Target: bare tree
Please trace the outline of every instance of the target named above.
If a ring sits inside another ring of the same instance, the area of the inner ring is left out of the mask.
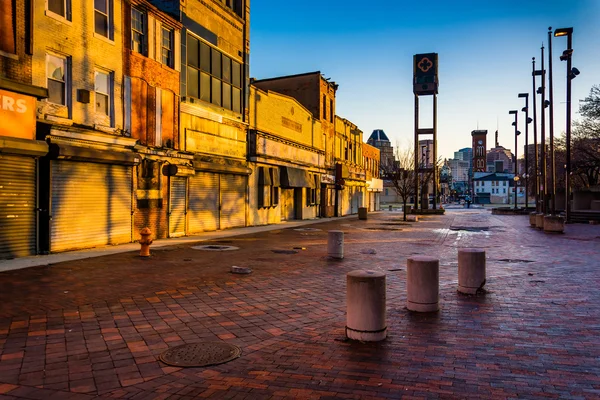
[[[414,195],[414,155],[413,146],[409,144],[407,147],[402,148],[399,143],[396,143],[395,156],[395,161],[392,163],[384,166],[384,179],[391,182],[398,196],[401,198],[403,205],[404,220],[406,221],[407,211],[407,204],[410,197]]]

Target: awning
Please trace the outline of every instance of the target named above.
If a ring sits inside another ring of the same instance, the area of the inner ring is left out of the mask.
[[[76,146],[52,143],[50,145],[49,157],[52,159],[59,159],[113,164],[132,165],[139,163],[141,158],[138,154],[130,152],[121,152]]]
[[[272,182],[268,167],[258,167],[258,184],[264,186],[271,186]]]
[[[49,150],[48,144],[44,141],[31,140],[19,138],[4,137],[0,137],[0,154],[2,153],[19,154],[29,156],[45,156]]]
[[[275,187],[280,187],[280,172],[279,168],[275,167],[277,168],[270,168],[270,170],[272,174],[272,186]]]
[[[281,187],[287,188],[304,187],[315,188],[315,183],[308,171],[296,168],[288,167],[281,167]]]

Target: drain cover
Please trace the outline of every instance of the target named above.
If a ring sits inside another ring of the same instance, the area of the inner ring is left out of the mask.
[[[512,263],[530,263],[535,262],[531,260],[515,259],[500,259],[497,261],[501,262]]]
[[[178,367],[199,367],[222,364],[230,361],[241,356],[241,348],[224,342],[203,342],[205,343],[187,344],[171,348],[164,352],[160,356],[160,360],[166,364]]]
[[[377,231],[401,231],[402,229],[403,228],[389,227],[385,226],[382,226],[378,227],[370,227],[362,228],[366,230]]]
[[[190,248],[197,250],[212,251],[228,251],[237,250],[240,248],[238,247],[233,246],[217,245],[203,245],[199,246],[194,246]]]
[[[299,252],[296,250],[270,250],[274,253],[279,254],[295,254]]]

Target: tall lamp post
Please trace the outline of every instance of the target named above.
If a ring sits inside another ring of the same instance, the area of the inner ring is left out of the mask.
[[[533,97],[533,116],[534,138],[534,158],[535,156],[534,164],[535,192],[536,212],[540,212],[539,193],[540,195],[539,176],[539,170],[538,166],[539,160],[538,148],[537,135],[537,121],[536,82],[536,78],[537,72],[535,68],[535,56],[532,59],[532,67]]]
[[[519,93],[518,96],[520,98],[525,98],[525,107],[521,111],[525,113],[525,204],[526,210],[528,207],[528,197],[529,193],[528,189],[529,189],[528,183],[529,171],[528,156],[529,158],[528,139],[528,125],[533,121],[528,115],[528,101],[529,93]]]
[[[552,27],[548,27],[548,58],[549,62],[548,65],[549,75],[548,79],[549,105],[549,120],[550,160],[551,165],[550,176],[550,187],[551,215],[555,215],[556,211],[555,203],[556,203],[555,161],[554,150],[554,135],[553,112],[553,80],[552,57]]]
[[[565,206],[566,218],[566,222],[569,223],[571,214],[570,207],[570,186],[571,164],[571,80],[575,78],[580,73],[578,69],[572,67],[572,55],[573,51],[572,44],[572,39],[573,27],[556,29],[554,32],[554,37],[567,36],[567,48],[563,53],[560,58],[561,61],[567,61],[566,104],[566,184],[566,201]]]
[[[514,180],[514,209],[517,210],[517,189],[518,175],[518,171],[517,164],[518,166],[517,148],[518,144],[517,141],[518,135],[521,133],[517,130],[518,120],[518,110],[511,110],[508,114],[514,114],[515,118],[513,124],[515,128],[515,152],[514,175],[515,173]]]

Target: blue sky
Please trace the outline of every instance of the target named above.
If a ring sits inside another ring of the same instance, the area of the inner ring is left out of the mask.
[[[593,84],[600,84],[600,0],[525,0],[469,1],[465,0],[412,2],[400,1],[374,2],[372,8],[364,9],[365,1],[317,0],[286,1],[276,0],[251,0],[251,76],[259,79],[314,71],[318,70],[340,85],[337,94],[336,113],[358,125],[364,131],[365,141],[374,129],[383,129],[394,145],[406,146],[413,138],[414,101],[412,91],[412,59],[414,54],[435,52],[439,54],[438,139],[438,154],[451,159],[454,151],[471,145],[470,132],[477,129],[488,129],[488,148],[493,145],[494,133],[498,128],[500,144],[514,151],[514,128],[510,125],[514,118],[508,111],[522,108],[525,100],[517,98],[518,92],[532,92],[531,58],[535,57],[539,69],[540,47],[547,44],[548,27],[573,27],[573,65],[582,72],[573,82],[573,116],[577,119],[578,99],[584,99]],[[553,42],[555,129],[556,136],[565,130],[565,86],[566,64],[557,59],[566,47],[566,38],[555,38]],[[421,99],[421,127],[431,126],[431,96]],[[524,113],[519,113],[519,130],[524,132]],[[524,135],[519,136],[519,154],[523,153]]]

